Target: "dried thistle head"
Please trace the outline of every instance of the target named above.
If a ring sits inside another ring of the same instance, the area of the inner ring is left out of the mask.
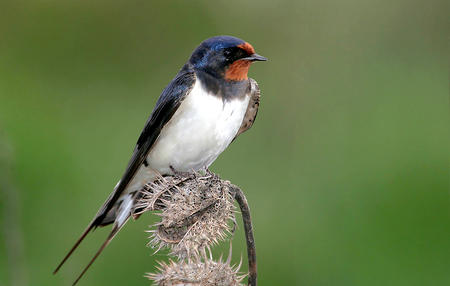
[[[218,262],[208,259],[204,262],[200,261],[192,262],[181,261],[177,262],[173,261],[169,261],[169,263],[159,262],[158,273],[147,273],[146,277],[154,281],[157,286],[200,286],[207,285],[240,286],[245,275],[239,275],[240,264],[237,266],[231,266],[229,263],[229,258],[226,262],[218,261]]]
[[[215,175],[209,174],[205,176],[196,173],[188,177],[168,176],[155,181],[145,187],[142,199],[138,207],[144,211],[149,210],[160,210],[161,221],[154,225],[155,229],[150,230],[151,238],[149,245],[158,250],[165,247],[169,247],[172,254],[181,259],[195,257],[209,247],[226,238],[234,225],[234,210],[233,198],[229,191],[229,182],[222,180]]]

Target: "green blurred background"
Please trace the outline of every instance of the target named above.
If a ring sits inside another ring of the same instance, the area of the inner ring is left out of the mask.
[[[237,36],[253,44],[257,52],[269,58],[270,62],[254,64],[249,73],[262,88],[262,101],[256,125],[229,147],[211,169],[242,187],[250,202],[254,223],[261,285],[450,285],[449,130],[448,63],[449,1],[314,1],[310,0],[288,1],[16,1],[4,1],[0,1],[0,184],[1,192],[0,285],[69,285],[91,257],[108,232],[104,228],[92,234],[56,276],[50,274],[102,204],[124,170],[138,136],[160,93],[200,42],[210,36],[225,34]],[[163,254],[152,255],[144,230],[157,219],[148,213],[137,221],[128,224],[83,278],[80,285],[150,285],[142,274],[155,270],[155,260],[167,260]],[[247,271],[244,235],[240,227],[234,239],[233,260],[236,264],[244,256],[243,271]]]

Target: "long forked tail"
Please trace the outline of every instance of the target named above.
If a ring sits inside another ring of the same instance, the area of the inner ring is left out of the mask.
[[[88,226],[84,231],[80,237],[76,242],[74,245],[66,255],[56,268],[53,273],[54,274],[56,274],[62,266],[84,239],[91,230],[96,228],[96,225],[94,224],[95,220],[95,218]]]
[[[101,246],[94,256],[78,277],[73,284],[74,285],[77,283],[104,249],[121,229],[126,223],[129,219],[131,215],[131,210],[133,206],[134,199],[132,194],[127,194],[123,198],[118,205],[118,209],[114,212],[113,217],[105,217],[105,219],[99,221],[99,214],[102,214],[104,209],[104,205],[99,212],[85,230],[77,241],[54,271],[53,274],[57,273],[61,267],[67,260],[84,239],[90,231],[100,226],[104,226],[113,222],[114,222],[113,228],[103,244]],[[107,201],[105,204],[109,202],[109,197]]]
[[[76,285],[96,259],[101,253],[104,249],[116,235],[125,224],[128,220],[130,217],[130,215],[128,215],[123,223],[119,224],[114,224],[112,231],[110,233],[104,242],[98,250],[94,256],[86,266],[77,278],[72,285],[72,286]]]

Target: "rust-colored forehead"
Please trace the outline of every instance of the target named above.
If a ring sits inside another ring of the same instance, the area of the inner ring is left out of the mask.
[[[237,46],[242,49],[248,53],[250,55],[255,53],[255,50],[252,45],[247,42],[244,43]]]

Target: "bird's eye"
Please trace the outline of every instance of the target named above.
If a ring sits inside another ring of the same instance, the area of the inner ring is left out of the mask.
[[[231,51],[229,50],[225,50],[224,53],[225,57],[228,57],[226,58],[230,57],[231,53]]]

